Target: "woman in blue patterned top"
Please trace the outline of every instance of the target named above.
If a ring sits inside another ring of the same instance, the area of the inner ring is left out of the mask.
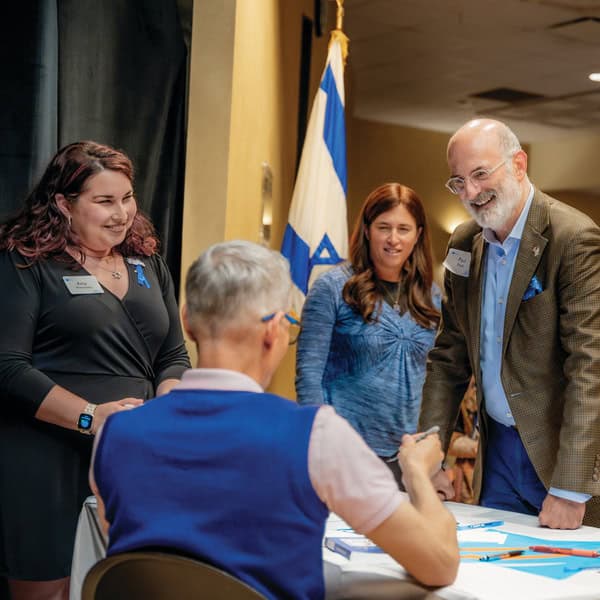
[[[350,240],[350,260],[324,274],[316,280],[307,297],[302,314],[302,330],[298,342],[296,387],[299,404],[330,404],[351,423],[375,452],[392,469],[401,487],[401,474],[394,460],[403,434],[416,432],[427,355],[432,346],[439,321],[441,300],[439,288],[433,281],[432,257],[428,227],[422,202],[413,189],[397,183],[388,183],[377,188],[366,198]]]

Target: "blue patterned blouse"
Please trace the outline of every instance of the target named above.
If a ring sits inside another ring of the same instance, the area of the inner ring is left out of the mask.
[[[436,330],[424,328],[415,322],[408,311],[400,316],[384,301],[378,322],[368,323],[343,300],[342,291],[345,283],[351,274],[351,268],[346,263],[325,273],[316,280],[307,297],[302,314],[302,329],[298,342],[296,384],[298,402],[302,404],[329,404],[334,406],[337,413],[346,418],[379,456],[386,457],[396,453],[403,434],[416,432],[425,373],[426,357],[433,344]],[[435,283],[432,291],[434,305],[439,309],[441,302],[441,292]]]

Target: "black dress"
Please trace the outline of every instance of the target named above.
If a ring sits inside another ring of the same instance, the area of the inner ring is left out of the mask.
[[[128,264],[129,288],[122,301],[104,287],[102,293],[72,295],[63,280],[64,276],[90,276],[84,269],[75,270],[66,262],[54,258],[22,269],[28,263],[18,252],[0,252],[0,515],[0,573],[16,579],[49,580],[69,576],[77,520],[84,498],[89,495],[88,474],[92,437],[36,420],[33,416],[49,390],[57,384],[93,403],[99,404],[127,397],[152,398],[159,383],[168,378],[178,378],[190,364],[183,340],[171,277],[160,256],[142,257],[143,265]]]

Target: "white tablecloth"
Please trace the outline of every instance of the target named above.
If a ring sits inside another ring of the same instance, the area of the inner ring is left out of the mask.
[[[437,597],[447,600],[600,600],[600,557],[597,570],[581,571],[566,579],[558,580],[502,567],[495,563],[483,563],[465,562],[461,563],[456,581],[450,586],[434,590]],[[374,590],[378,583],[392,578],[401,579],[409,577],[403,568],[387,555],[368,556],[363,560],[354,558],[350,561],[340,555],[324,548],[324,558],[328,598],[352,598],[346,594],[358,584],[362,584],[369,576]],[[539,527],[537,517],[457,503],[447,502],[447,506],[459,522],[481,522],[504,521],[504,525],[493,529],[554,541],[596,541],[600,550],[600,528],[583,527],[575,531],[558,531]],[[340,524],[332,514],[328,522],[329,535],[340,536],[339,529]],[[391,600],[394,596],[392,587],[389,595],[377,596]],[[336,570],[338,585],[333,576]]]
[[[82,585],[86,574],[92,566],[106,556],[106,540],[97,520],[96,503],[95,496],[86,498],[79,517],[73,555],[70,586],[70,600],[81,600]]]
[[[453,585],[435,590],[429,598],[441,598],[445,600],[600,600],[600,558],[598,570],[588,570],[579,572],[567,579],[558,580],[522,572],[490,564],[461,563],[457,579]],[[384,554],[381,560],[349,560],[324,548],[323,553],[327,600],[376,599],[396,599],[401,596],[408,577],[404,569]],[[597,542],[600,549],[600,529],[585,527],[575,531],[558,531],[537,527],[537,517],[457,503],[446,503],[459,522],[503,520],[505,524],[497,529],[552,541],[572,540]],[[91,497],[85,501],[79,520],[72,567],[70,600],[80,600],[83,580],[88,570],[105,555],[106,543],[96,519],[96,501]],[[336,531],[338,520],[333,514],[328,522],[328,532]]]

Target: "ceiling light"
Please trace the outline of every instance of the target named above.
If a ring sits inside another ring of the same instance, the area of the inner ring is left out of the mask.
[[[600,82],[600,73],[596,72],[598,73],[591,73],[588,77],[591,81]]]

